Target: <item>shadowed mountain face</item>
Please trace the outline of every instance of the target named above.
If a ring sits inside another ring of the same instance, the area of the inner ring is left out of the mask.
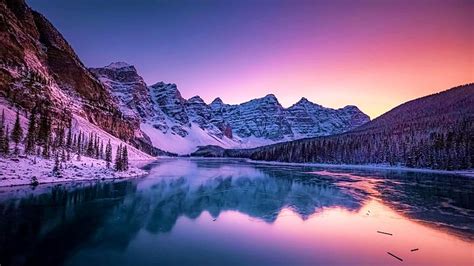
[[[303,221],[324,214],[326,210],[341,209],[357,216],[363,206],[374,199],[383,203],[407,216],[436,228],[469,238],[473,236],[474,214],[474,181],[457,176],[377,171],[328,171],[316,168],[300,166],[270,166],[247,163],[239,160],[201,160],[171,159],[147,166],[151,173],[147,178],[139,180],[92,184],[50,185],[40,186],[35,189],[27,188],[3,188],[0,195],[0,210],[3,215],[0,224],[1,231],[6,232],[0,240],[0,255],[6,265],[22,265],[26,264],[47,265],[60,264],[74,256],[79,249],[103,249],[125,252],[137,236],[144,232],[161,237],[174,234],[175,227],[184,219],[199,220],[208,213],[216,223],[221,219],[227,219],[229,212],[243,214],[253,221],[273,225],[284,210],[289,210]]]

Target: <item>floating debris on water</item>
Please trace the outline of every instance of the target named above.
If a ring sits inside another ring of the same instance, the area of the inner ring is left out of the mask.
[[[399,261],[403,261],[403,259],[389,252],[386,253],[393,257],[399,260]]]
[[[377,233],[388,235],[392,236],[394,234],[390,233],[381,231],[377,231]]]

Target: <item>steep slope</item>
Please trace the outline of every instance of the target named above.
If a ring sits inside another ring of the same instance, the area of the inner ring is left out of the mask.
[[[468,84],[408,102],[397,107],[376,119],[349,132],[328,137],[310,138],[245,150],[226,150],[214,146],[203,147],[192,155],[199,156],[218,156],[243,157],[258,160],[293,162],[307,162],[341,164],[380,164],[401,165],[409,167],[425,167],[439,169],[468,169],[474,166],[474,84]]]
[[[127,141],[136,143],[142,146],[146,145],[146,139],[139,129],[139,121],[132,117],[125,118],[120,110],[116,101],[102,83],[93,76],[84,66],[71,47],[63,37],[45,17],[29,8],[23,0],[0,0],[0,98],[4,98],[28,112],[35,108],[41,112],[48,112],[53,118],[53,126],[60,124],[70,124],[74,113],[78,115],[113,135]]]

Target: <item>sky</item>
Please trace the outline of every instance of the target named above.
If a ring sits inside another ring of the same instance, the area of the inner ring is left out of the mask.
[[[112,1],[94,0],[26,0],[31,7],[45,15],[58,29],[73,47],[86,66],[99,67],[118,61],[124,61],[134,65],[149,86],[160,81],[177,84],[184,98],[200,95],[208,104],[217,96],[227,103],[240,103],[272,93],[276,95],[282,105],[288,107],[303,97],[327,107],[340,108],[346,105],[356,105],[373,119],[403,102],[474,81],[474,1],[439,0],[365,0],[357,1],[335,0],[331,1],[283,0],[208,0],[202,1],[116,0]]]

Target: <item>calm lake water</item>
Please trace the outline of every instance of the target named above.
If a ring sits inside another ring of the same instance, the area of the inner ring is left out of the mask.
[[[0,188],[0,265],[7,265],[197,265],[387,265],[474,265],[474,179],[458,176],[395,171],[343,170],[299,166],[253,164],[241,160],[163,159],[149,166],[150,175],[142,179],[39,186],[35,188],[27,187]]]

